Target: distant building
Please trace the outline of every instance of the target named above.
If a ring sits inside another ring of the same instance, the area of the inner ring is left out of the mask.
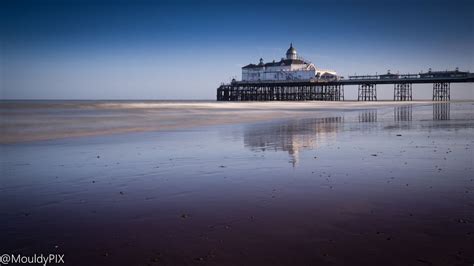
[[[390,73],[390,69],[389,71],[388,69],[387,74],[383,74],[379,75],[379,78],[382,79],[397,79],[401,76],[398,74],[396,74]]]
[[[286,58],[282,58],[279,62],[274,62],[264,63],[261,57],[258,64],[250,64],[242,67],[242,81],[267,81],[290,80],[300,80],[323,79],[329,80],[333,79],[337,79],[337,75],[335,71],[323,70],[318,70],[315,65],[299,57],[298,57],[296,49],[290,43],[290,46],[286,53]]]
[[[432,71],[431,67],[428,72],[422,73],[419,74],[420,78],[439,78],[458,77],[465,77],[469,75],[470,74],[469,72],[461,71],[457,68],[453,71],[447,71],[449,70],[443,71]]]

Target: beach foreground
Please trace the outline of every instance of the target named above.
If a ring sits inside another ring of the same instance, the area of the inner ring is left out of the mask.
[[[17,107],[2,111],[2,126],[0,203],[1,253],[31,255],[36,254],[64,254],[65,265],[472,265],[474,261],[474,183],[473,166],[474,126],[474,102],[457,103],[379,103],[375,104],[349,103],[342,107],[334,103],[320,104],[300,103],[265,105],[254,104],[222,105],[210,116],[209,106],[203,111],[202,107],[151,106],[139,104],[127,109],[117,103],[109,103],[107,108],[99,110],[84,104],[79,108],[57,107],[47,103],[28,116],[28,108]]]

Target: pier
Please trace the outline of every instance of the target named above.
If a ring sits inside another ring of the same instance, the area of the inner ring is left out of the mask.
[[[217,90],[217,101],[344,101],[344,86],[358,86],[358,101],[377,101],[377,85],[386,84],[391,84],[394,86],[393,91],[393,101],[412,101],[412,93],[415,84],[433,84],[433,90],[432,101],[449,101],[450,97],[451,83],[470,83],[474,82],[474,73],[466,72],[456,71],[430,71],[425,73],[415,74],[392,74],[356,76],[351,76],[347,79],[341,78],[330,80],[320,80],[316,79],[304,80],[252,81],[238,81],[234,80],[228,84],[222,84]]]

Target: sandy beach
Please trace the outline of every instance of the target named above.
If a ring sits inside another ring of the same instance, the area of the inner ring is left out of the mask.
[[[2,102],[0,207],[1,251],[9,254],[54,253],[65,254],[66,265],[472,265],[474,261],[474,103],[390,102],[364,103],[353,102],[251,103],[168,102],[25,102]]]

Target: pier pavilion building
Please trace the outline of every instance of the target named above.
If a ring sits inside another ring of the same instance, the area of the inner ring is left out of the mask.
[[[298,56],[296,49],[295,49],[291,43],[290,46],[286,53],[286,57],[277,62],[273,61],[273,62],[264,63],[261,57],[258,64],[249,64],[243,67],[242,68],[242,81],[271,81],[294,80],[306,80],[323,79],[327,80],[336,79],[337,75],[335,71],[323,70],[317,69],[315,65]]]

